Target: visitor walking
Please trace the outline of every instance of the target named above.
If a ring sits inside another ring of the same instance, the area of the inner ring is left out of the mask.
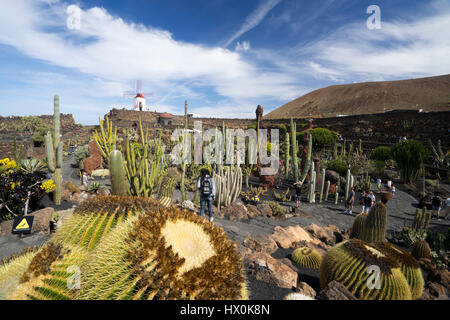
[[[392,197],[394,197],[396,190],[395,186],[394,185],[393,183],[391,186],[391,189]]]
[[[369,213],[369,211],[372,206],[372,200],[369,195],[369,194],[366,193],[365,195],[364,202],[364,211],[362,212],[367,213]]]
[[[206,203],[208,203],[209,217],[209,221],[213,223],[213,218],[212,201],[214,200],[216,191],[214,179],[212,178],[208,169],[205,168],[201,170],[201,175],[198,180],[197,187],[199,192],[200,200],[200,216],[205,217],[205,209]]]
[[[301,191],[302,187],[300,182],[298,182],[294,184],[295,189],[295,193],[296,207],[299,208],[301,203]]]
[[[378,193],[381,193],[382,185],[382,181],[379,177],[376,182],[378,191]]]
[[[388,180],[386,186],[386,187],[389,191],[391,189],[392,181],[390,180]]]
[[[432,208],[431,216],[432,220],[436,214],[436,216],[437,220],[440,221],[440,213],[442,202],[442,200],[437,191],[432,199]]]
[[[88,185],[88,175],[86,171],[87,170],[82,169],[81,172],[82,176],[81,174],[81,185],[85,187],[89,186]]]
[[[359,203],[362,207],[362,211],[360,212],[364,212],[365,210],[365,205],[364,200],[366,196],[366,192],[364,191],[362,191],[360,196],[359,199]]]
[[[370,199],[371,197],[372,202],[371,206],[375,206],[374,205],[376,202],[376,198],[373,192],[371,191],[369,194]]]
[[[346,206],[346,208],[345,213],[350,215],[354,215],[352,213],[354,200],[355,196],[354,188],[352,187],[351,186],[350,191],[348,197],[345,204]]]

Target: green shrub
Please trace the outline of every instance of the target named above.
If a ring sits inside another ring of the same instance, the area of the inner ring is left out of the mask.
[[[84,159],[90,156],[89,150],[89,146],[87,145],[83,145],[85,146],[78,147],[74,152],[74,158],[79,167],[80,163],[81,164]]]
[[[428,153],[427,149],[419,142],[414,140],[406,140],[408,141],[403,141],[392,146],[392,157],[400,168],[401,172],[401,177],[406,182],[412,182],[416,180],[423,162],[427,157]]]
[[[378,161],[384,161],[392,159],[392,157],[391,148],[386,146],[379,146],[372,151],[371,156],[372,159]]]
[[[315,128],[308,131],[311,133],[313,141],[313,149],[318,151],[321,150],[327,146],[332,145],[338,138],[338,133],[325,128]],[[299,142],[299,144],[304,144],[304,132],[301,132],[297,134],[297,138]]]
[[[338,158],[339,159],[335,159],[328,162],[327,168],[328,170],[332,170],[338,172],[341,176],[345,176],[347,172],[348,168],[348,166],[346,162],[342,159]]]

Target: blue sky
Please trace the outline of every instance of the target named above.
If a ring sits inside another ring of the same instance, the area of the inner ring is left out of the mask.
[[[184,100],[188,100],[190,112],[209,117],[253,117],[257,105],[261,103],[266,113],[312,90],[331,85],[357,82],[404,79],[450,73],[450,0],[417,1],[397,0],[372,1],[358,0],[161,0],[108,1],[62,0],[0,0],[0,116],[52,114],[53,94],[61,95],[61,112],[73,114],[77,123],[94,124],[113,107],[130,109],[134,101],[123,96],[123,92],[134,89],[134,81],[141,78],[144,92],[154,92],[147,102],[149,109],[183,114]],[[368,29],[366,22],[371,15],[365,12],[370,5],[377,5],[381,11],[381,29]],[[71,28],[70,12],[80,12],[80,28]]]

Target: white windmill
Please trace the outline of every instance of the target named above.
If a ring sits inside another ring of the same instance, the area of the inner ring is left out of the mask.
[[[152,92],[144,93],[142,91],[142,81],[140,80],[136,80],[136,90],[134,91],[126,91],[123,93],[124,97],[133,97],[134,99],[134,106],[133,110],[138,111],[142,111],[146,110],[146,102],[144,94],[147,96],[151,96],[153,94]]]

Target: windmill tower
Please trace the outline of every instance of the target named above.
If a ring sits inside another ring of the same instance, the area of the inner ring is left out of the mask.
[[[124,94],[125,97],[133,97],[134,99],[134,105],[133,110],[138,111],[142,111],[146,110],[146,100],[143,92],[142,91],[142,81],[140,80],[136,80],[136,90],[134,91],[125,91]],[[150,92],[144,94],[150,96],[153,94]]]

